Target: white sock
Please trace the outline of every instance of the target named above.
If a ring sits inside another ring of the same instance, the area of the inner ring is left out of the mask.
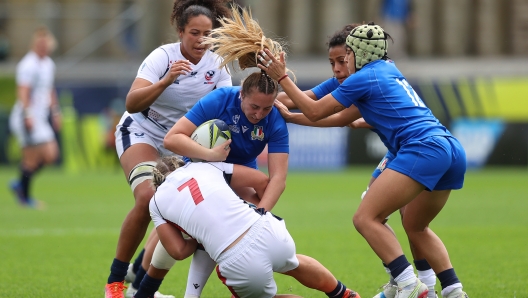
[[[396,282],[399,288],[403,288],[407,290],[408,289],[415,285],[418,280],[414,272],[413,266],[409,265],[402,273],[395,278],[394,279]]]
[[[389,284],[393,285],[397,285],[396,281],[394,279],[391,274],[391,272],[389,268],[387,266],[383,265],[384,268],[386,272],[389,276],[390,277]]]
[[[427,269],[429,270],[422,271],[418,270],[418,279],[424,283],[428,288],[429,289],[429,293],[428,297],[435,297],[436,276],[433,270],[431,269]]]
[[[200,297],[202,291],[209,277],[214,269],[216,264],[211,258],[208,253],[199,249],[194,253],[189,270],[186,290],[185,294],[185,298],[192,298]]]
[[[462,288],[462,284],[460,283],[455,283],[443,289],[442,289],[441,293],[442,297],[446,297],[447,296],[453,291],[457,289],[460,289],[461,292]]]

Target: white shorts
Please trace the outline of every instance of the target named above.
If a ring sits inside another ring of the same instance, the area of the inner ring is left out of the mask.
[[[220,255],[217,261],[218,265],[216,268],[218,276],[222,282],[226,285],[235,297],[253,297],[257,298],[270,297],[274,297],[277,292],[277,287],[273,277],[273,272],[278,272],[283,273],[295,269],[300,265],[296,255],[295,243],[286,228],[284,220],[275,219],[272,214],[267,213],[252,226],[244,237],[234,246]]]
[[[22,114],[22,109],[16,106],[13,110],[10,115],[9,123],[11,132],[17,139],[21,147],[25,147],[33,145],[37,145],[47,143],[55,140],[55,134],[50,123],[47,115],[40,115],[32,117],[33,122],[33,126],[32,130],[28,131],[25,126],[24,122],[24,118]]]
[[[124,113],[117,126],[116,125],[115,138],[116,150],[119,158],[129,147],[135,144],[142,143],[147,144],[155,148],[161,156],[170,155],[174,155],[174,153],[168,150],[163,147],[164,135],[162,134],[155,134],[141,126],[130,114]]]

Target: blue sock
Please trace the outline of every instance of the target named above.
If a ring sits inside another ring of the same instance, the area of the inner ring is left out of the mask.
[[[141,266],[140,265],[136,273],[136,277],[132,285],[135,289],[139,289],[141,283],[143,279],[146,274],[146,270]]]
[[[454,268],[451,268],[437,274],[437,278],[440,280],[442,289],[443,289],[449,286],[460,282],[454,270]]]
[[[429,263],[428,263],[426,259],[421,259],[423,260],[415,260],[414,262],[416,269],[416,270],[420,271],[424,271],[432,269],[432,268]]]
[[[155,292],[158,291],[159,288],[163,280],[164,279],[156,279],[151,277],[147,274],[146,274],[141,282],[140,286],[138,290],[134,296],[136,298],[150,298],[154,297]]]
[[[347,289],[345,285],[343,285],[338,279],[338,283],[335,289],[332,291],[328,293],[326,293],[327,296],[331,298],[342,298],[346,290]]]
[[[393,278],[396,279],[396,277],[400,275],[407,267],[411,265],[406,258],[405,255],[401,255],[394,260],[386,266],[389,268],[389,269]]]
[[[110,274],[108,278],[108,282],[109,284],[115,282],[123,282],[126,275],[129,264],[128,262],[123,262],[114,258],[113,262],[110,269]]]
[[[143,248],[139,255],[136,258],[133,264],[133,269],[132,269],[134,273],[137,273],[142,262],[145,251],[145,248]]]

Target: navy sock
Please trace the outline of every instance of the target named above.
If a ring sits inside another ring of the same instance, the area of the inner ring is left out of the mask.
[[[115,282],[123,282],[126,275],[129,264],[128,262],[123,262],[114,258],[113,262],[110,269],[110,274],[108,278],[108,282],[109,284]]]
[[[346,290],[346,286],[344,285],[338,280],[338,283],[335,289],[332,291],[328,293],[326,293],[327,296],[331,298],[342,298]]]
[[[31,179],[34,171],[31,171],[24,168],[21,169],[20,185],[22,193],[23,196],[25,200],[28,200],[29,198],[29,191]]]
[[[440,280],[442,289],[446,288],[447,287],[456,283],[460,283],[460,282],[454,270],[454,268],[451,268],[437,274],[438,279]]]
[[[391,274],[394,279],[402,273],[407,267],[411,265],[406,258],[405,255],[401,255],[394,260],[390,263],[387,266],[391,272]]]
[[[155,293],[159,288],[163,280],[164,279],[156,279],[151,277],[147,274],[146,274],[141,282],[140,286],[138,290],[134,296],[136,298],[153,298]]]
[[[136,273],[136,277],[132,285],[135,289],[139,289],[141,283],[143,279],[146,274],[146,270],[140,265]]]
[[[132,269],[134,273],[137,273],[142,262],[145,251],[145,248],[143,248],[139,255],[136,258],[133,264],[133,269]]]
[[[428,263],[426,259],[421,259],[423,260],[415,260],[414,262],[415,266],[418,271],[425,271],[431,269],[432,269],[429,263]]]

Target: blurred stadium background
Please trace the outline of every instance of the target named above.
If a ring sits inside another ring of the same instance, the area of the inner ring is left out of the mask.
[[[476,168],[486,165],[528,166],[528,0],[412,0],[401,31],[382,15],[382,0],[246,0],[239,3],[250,7],[268,36],[282,38],[288,42],[289,66],[296,72],[299,86],[305,90],[332,76],[327,60],[325,42],[330,35],[345,24],[374,21],[386,25],[386,30],[394,35],[394,44],[389,49],[403,48],[404,53],[396,52],[392,55],[400,69],[435,115],[461,139],[467,151],[469,165]],[[27,52],[32,31],[39,24],[46,24],[58,38],[58,48],[52,55],[58,66],[56,82],[64,114],[64,127],[60,137],[63,155],[60,163],[69,171],[115,165],[112,135],[116,120],[124,110],[124,99],[141,62],[154,48],[162,44],[176,41],[176,34],[169,21],[173,0],[100,0],[96,1],[62,0],[0,0],[0,164],[15,164],[19,157],[19,150],[7,127],[7,118],[15,98],[14,74],[16,63]],[[353,164],[376,164],[386,150],[374,134],[368,131],[352,131],[346,128],[320,129],[291,126],[291,168],[340,168]],[[244,73],[234,73],[234,83],[238,84]]]

